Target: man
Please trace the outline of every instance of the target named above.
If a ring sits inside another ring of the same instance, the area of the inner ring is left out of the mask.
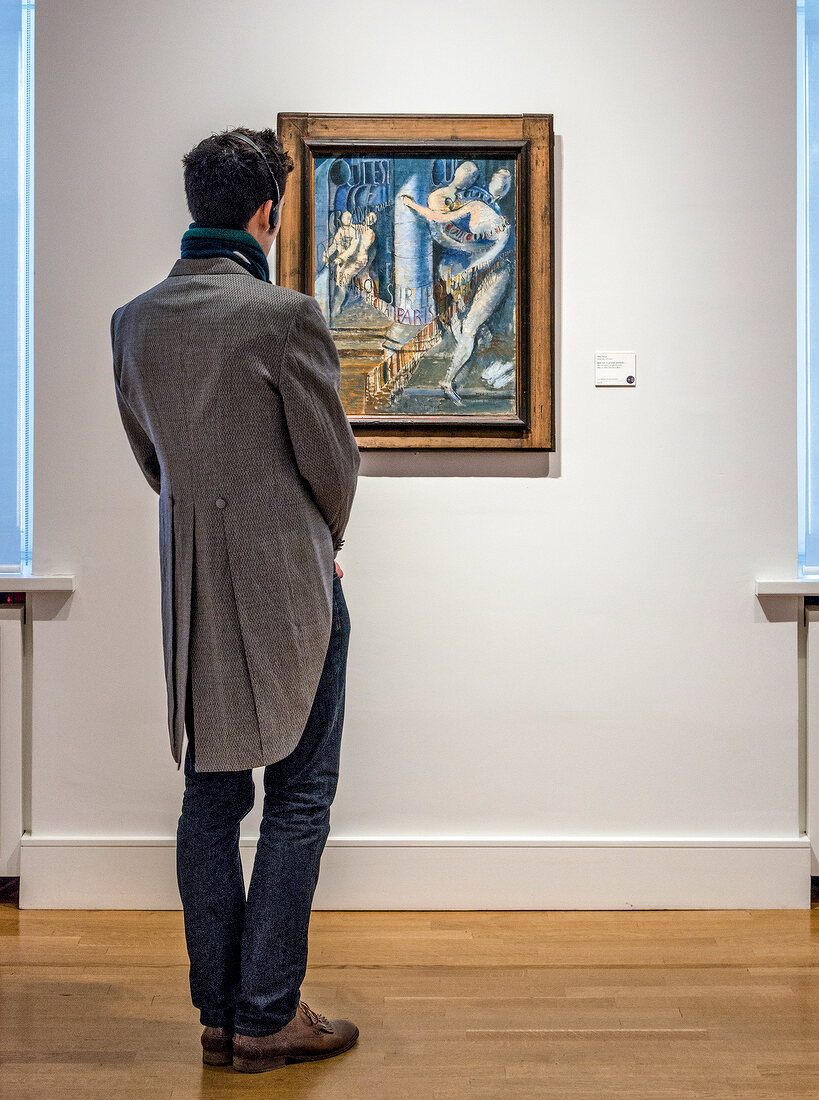
[[[306,966],[309,917],[337,782],[350,622],[334,553],[342,546],[356,488],[360,454],[339,397],[340,363],[316,299],[270,283],[267,257],[278,233],[288,171],[294,166],[273,131],[241,128],[206,138],[183,158],[186,195],[194,221],[182,239],[182,255],[166,279],[114,312],[111,324],[116,398],[127,437],[145,477],[159,496],[161,604],[171,752],[181,768],[183,735],[187,729],[184,795],[177,836],[177,870],[189,959],[192,1002],[201,1011],[203,1061],[251,1072],[338,1054],[354,1045],[359,1031],[349,1020],[328,1020],[299,999]],[[238,846],[240,823],[255,802],[252,768],[264,766],[264,810],[250,886],[246,898]]]

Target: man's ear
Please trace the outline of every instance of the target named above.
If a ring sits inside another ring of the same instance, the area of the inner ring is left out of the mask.
[[[256,210],[249,221],[248,226],[252,225],[258,229],[266,229],[269,224],[269,218],[272,204],[272,200],[266,200]]]

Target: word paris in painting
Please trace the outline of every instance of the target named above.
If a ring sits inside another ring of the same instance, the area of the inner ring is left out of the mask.
[[[552,448],[551,116],[486,117],[281,115],[278,130],[296,165],[289,188],[296,200],[285,205],[277,260],[277,280],[316,296],[336,344],[341,362],[341,398],[361,446]]]

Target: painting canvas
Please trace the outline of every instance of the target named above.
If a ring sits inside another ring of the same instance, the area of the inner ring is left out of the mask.
[[[458,448],[553,449],[554,300],[553,285],[552,115],[349,115],[281,113],[277,131],[294,164],[288,183],[276,253],[276,281],[317,299],[340,357],[340,397],[361,448]]]
[[[517,414],[516,237],[516,157],[352,154],[315,156],[313,188],[314,292],[332,332],[342,364],[341,394],[348,415],[416,417],[450,415],[497,417]]]

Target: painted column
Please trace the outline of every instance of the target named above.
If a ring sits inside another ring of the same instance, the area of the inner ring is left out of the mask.
[[[420,327],[428,322],[427,308],[432,302],[432,242],[426,221],[404,204],[400,196],[406,193],[421,205],[426,205],[430,191],[429,170],[417,161],[397,157],[394,162],[394,197],[394,244],[397,322]]]

